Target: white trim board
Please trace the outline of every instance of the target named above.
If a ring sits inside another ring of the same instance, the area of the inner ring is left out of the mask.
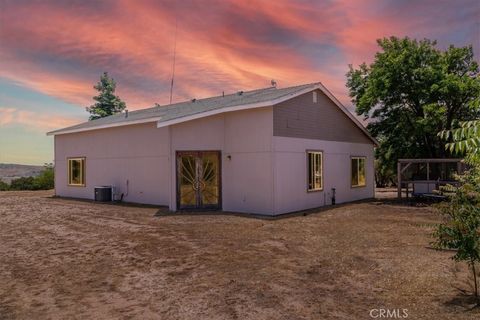
[[[107,124],[84,128],[71,129],[65,128],[67,129],[61,129],[49,132],[47,132],[47,136],[55,135],[59,135],[73,133],[89,131],[109,128],[123,126],[139,124],[146,123],[155,122],[161,119],[161,117],[153,117],[151,118],[141,119],[137,120],[127,121],[120,122]]]

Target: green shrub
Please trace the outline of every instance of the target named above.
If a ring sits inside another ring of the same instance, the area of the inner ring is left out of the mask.
[[[477,267],[480,262],[480,143],[480,136],[479,132],[480,126],[480,120],[460,123],[460,127],[455,129],[440,132],[439,136],[448,141],[446,148],[457,154],[465,154],[465,161],[469,166],[469,170],[457,177],[459,184],[458,186],[448,186],[443,188],[449,198],[447,202],[439,205],[440,212],[444,218],[443,223],[439,224],[434,233],[436,240],[435,244],[441,248],[455,249],[456,253],[452,258],[458,261],[466,261],[471,268],[473,279],[474,293],[478,306],[480,306],[480,299],[477,280]],[[476,102],[480,105],[480,99]]]
[[[34,180],[34,189],[37,190],[46,190],[53,189],[54,187],[54,173],[53,166],[50,164],[46,164],[44,169]]]
[[[9,190],[9,184],[8,184],[0,179],[0,191],[5,191]]]
[[[8,190],[48,190],[54,188],[54,170],[52,164],[45,164],[44,169],[38,176],[34,177],[23,177],[12,180]]]
[[[21,178],[14,179],[11,181],[10,186],[10,190],[35,190],[34,184],[35,178],[33,177],[19,177]]]
[[[480,165],[476,164],[472,164],[471,168],[464,174],[458,177],[459,181],[459,186],[448,186],[443,189],[449,197],[448,201],[437,205],[443,217],[443,222],[437,226],[434,235],[436,239],[434,244],[439,248],[455,249],[456,253],[452,258],[456,261],[464,261],[468,263],[471,269],[473,276],[473,280],[474,294],[479,305],[480,303],[480,298],[478,294],[477,275],[476,267],[480,260]]]

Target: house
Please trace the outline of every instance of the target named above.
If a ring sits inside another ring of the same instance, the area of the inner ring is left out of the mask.
[[[374,147],[376,142],[348,110],[320,83],[316,83],[284,88],[268,88],[183,102],[123,113],[83,123],[47,133],[54,136],[55,156],[55,188],[57,196],[94,199],[94,186],[111,185],[115,187],[116,198],[131,202],[169,206],[172,211],[184,209],[220,209],[226,211],[274,215],[327,205],[374,197]]]

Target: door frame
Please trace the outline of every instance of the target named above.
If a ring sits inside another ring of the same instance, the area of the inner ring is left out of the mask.
[[[179,150],[175,152],[175,172],[176,194],[176,205],[177,211],[183,210],[194,211],[218,210],[222,210],[222,193],[223,189],[222,184],[222,154],[221,150]],[[218,160],[218,189],[219,193],[218,198],[218,205],[203,205],[199,207],[193,206],[185,207],[181,208],[180,201],[180,193],[179,166],[179,162],[180,156],[185,155],[195,155],[201,157],[202,153],[216,153]]]

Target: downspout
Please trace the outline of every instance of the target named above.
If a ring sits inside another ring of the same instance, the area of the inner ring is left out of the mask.
[[[372,174],[372,192],[374,200],[376,197],[376,177],[375,172],[376,168],[375,167],[375,155],[377,146],[374,143],[372,150],[373,152],[370,153],[370,157],[368,157],[366,158],[368,159],[370,158],[370,162],[373,163],[372,168],[371,166],[372,172],[369,174]],[[368,173],[369,172],[365,173],[368,174]]]
[[[221,178],[220,185],[221,186],[220,195],[221,203],[220,203],[222,212],[223,211],[225,211],[224,207],[225,201],[225,185],[224,181],[225,171],[225,167],[226,167],[224,162],[224,154],[227,154],[226,145],[226,115],[224,112],[223,117],[223,145],[220,152],[220,170],[221,168],[220,177]],[[224,92],[222,90],[222,96],[224,96]],[[230,172],[231,170],[231,163],[230,165]]]
[[[54,168],[53,166],[54,173],[54,195],[57,196],[57,185],[56,181],[58,176],[57,171],[56,158],[57,160],[57,135],[54,135]]]
[[[274,142],[274,115],[273,106],[269,108],[271,108],[271,136],[270,134],[271,142],[270,146],[272,173],[272,205],[273,215],[276,215],[277,213],[276,194],[275,192],[276,188],[275,189],[276,181],[276,156]]]
[[[170,211],[174,211],[174,210],[171,209],[175,206],[175,212],[179,208],[176,208],[176,193],[173,188],[175,179],[176,172],[176,168],[174,165],[174,161],[176,161],[176,155],[173,154],[172,141],[172,132],[171,125],[169,125],[168,128],[168,133],[169,153],[169,157],[168,155],[169,163],[169,167],[170,175],[169,184],[170,192],[169,207]]]

